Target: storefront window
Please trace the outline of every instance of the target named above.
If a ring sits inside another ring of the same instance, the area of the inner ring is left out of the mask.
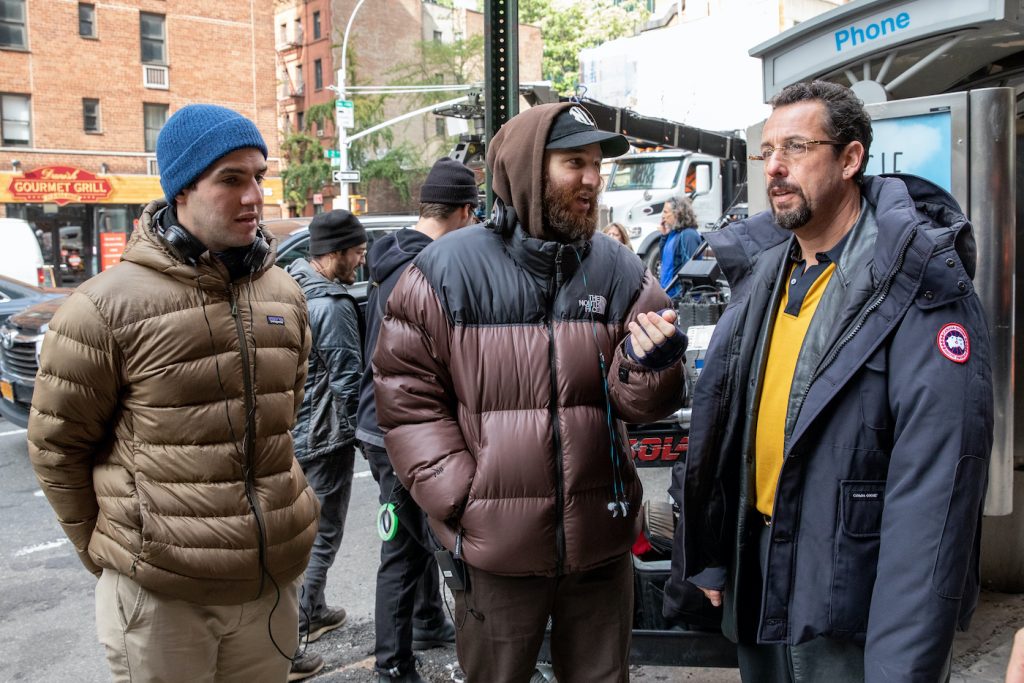
[[[52,203],[38,204],[6,204],[7,216],[25,219],[32,225],[40,244],[46,268],[52,269],[55,283],[60,286],[75,286],[118,262],[137,218],[143,209],[142,205],[69,204],[62,207]]]

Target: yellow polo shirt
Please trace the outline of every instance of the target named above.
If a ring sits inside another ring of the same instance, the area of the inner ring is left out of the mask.
[[[772,516],[777,483],[783,460],[786,421],[793,376],[805,335],[826,287],[835,269],[835,262],[822,263],[819,253],[819,264],[803,272],[803,262],[794,263],[786,283],[786,289],[776,315],[771,337],[758,409],[755,446],[755,465],[756,507],[763,515]]]

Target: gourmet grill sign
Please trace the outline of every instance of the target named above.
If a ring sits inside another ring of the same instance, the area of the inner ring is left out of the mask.
[[[50,166],[32,170],[12,179],[8,188],[10,193],[17,199],[27,202],[55,203],[59,205],[63,205],[73,202],[94,202],[108,197],[112,191],[111,183],[107,179],[101,178],[82,169],[60,166]]]

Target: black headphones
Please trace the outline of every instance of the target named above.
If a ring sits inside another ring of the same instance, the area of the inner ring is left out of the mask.
[[[506,206],[503,201],[499,197],[495,196],[493,202],[491,217],[488,223],[495,228],[499,234],[506,236],[510,236],[513,232],[518,221],[518,217],[514,208],[510,206]]]
[[[158,227],[157,233],[171,251],[183,261],[191,266],[196,267],[201,256],[208,251],[207,247],[197,238],[186,229],[177,224],[174,213],[168,206],[161,209],[153,218]],[[259,269],[270,252],[270,245],[261,232],[257,231],[256,237],[250,246],[243,260],[246,272],[252,273]]]

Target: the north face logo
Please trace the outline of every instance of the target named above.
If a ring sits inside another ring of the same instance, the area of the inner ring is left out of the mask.
[[[596,124],[588,112],[581,107],[573,106],[569,111],[570,115],[581,124],[596,128]]]
[[[579,304],[583,311],[589,314],[596,315],[602,315],[605,313],[607,306],[607,300],[602,295],[591,295],[586,299],[580,299]]]

